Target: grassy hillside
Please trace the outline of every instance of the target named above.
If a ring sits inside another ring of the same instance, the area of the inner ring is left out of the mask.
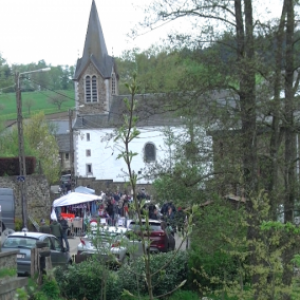
[[[49,103],[48,98],[57,95],[55,92],[47,91],[26,92],[22,92],[22,104],[23,102],[22,110],[24,118],[29,117],[28,109],[25,104],[27,99],[32,101],[33,105],[31,107],[31,114],[33,114],[40,111],[44,111],[45,114],[55,113],[65,111],[75,106],[75,101],[74,90],[65,90],[61,91],[57,91],[57,92],[66,96],[67,101],[63,103],[60,110],[53,104]],[[9,93],[5,94],[0,94],[0,119],[5,120],[12,120],[17,118],[16,99],[15,93]]]

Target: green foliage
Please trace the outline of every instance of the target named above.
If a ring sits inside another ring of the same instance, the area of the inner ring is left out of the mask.
[[[28,294],[25,288],[17,288],[15,296],[15,298],[13,299],[18,300],[27,300],[28,298]]]
[[[246,230],[241,226],[237,226],[244,214],[243,207],[239,210],[234,208],[228,203],[224,203],[224,201],[215,196],[214,201],[211,205],[205,206],[195,212],[194,220],[195,224],[191,238],[191,249],[189,259],[189,266],[195,271],[190,273],[190,281],[198,283],[202,290],[214,290],[222,286],[222,281],[216,279],[226,277],[227,282],[235,280],[238,276],[241,260],[243,263],[243,256],[246,251],[245,239],[246,237]],[[236,239],[234,243],[227,238],[235,237]]]
[[[47,297],[45,298],[51,300],[55,300],[59,299],[60,293],[59,287],[58,284],[53,276],[44,275],[43,278],[43,283],[41,287],[41,292]]]
[[[55,271],[55,277],[62,295],[69,299],[81,299],[85,297],[88,299],[100,299],[104,288],[105,288],[106,298],[108,300],[130,299],[129,294],[139,295],[143,295],[147,294],[147,288],[144,276],[145,265],[142,257],[130,264],[124,265],[117,271],[109,270],[97,261],[85,261],[79,264],[69,266],[68,269],[63,271],[59,267]],[[151,255],[150,267],[152,272],[154,272],[171,260],[171,262],[165,270],[160,271],[157,275],[153,276],[153,290],[155,295],[167,294],[182,283],[187,277],[187,252],[180,252],[173,258],[174,253],[163,253],[155,255]],[[124,293],[125,289],[129,293]]]
[[[24,127],[24,135],[26,139],[31,146],[35,156],[40,163],[44,174],[48,180],[49,184],[56,182],[59,178],[60,170],[60,162],[59,149],[54,135],[50,133],[49,125],[45,122],[45,118],[43,113],[38,113],[40,114],[33,115],[28,123]]]
[[[100,299],[104,288],[106,288],[106,300],[113,300],[120,299],[122,292],[122,278],[119,277],[115,271],[111,271],[97,261],[90,261],[90,260],[67,267],[69,268],[63,271],[59,268],[55,270],[55,276],[59,286],[62,295],[70,299],[82,299],[85,297],[88,299]]]
[[[21,231],[22,227],[22,220],[18,218],[16,218],[15,221],[15,231]]]
[[[13,277],[17,275],[17,270],[12,268],[4,268],[0,269],[0,278],[9,277]]]
[[[199,300],[199,294],[193,291],[187,290],[178,290],[167,299],[170,300]]]
[[[25,155],[35,156],[40,167],[36,169],[42,170],[47,179],[50,184],[57,181],[59,179],[60,171],[60,161],[58,145],[54,135],[50,131],[50,125],[46,123],[44,114],[41,112],[32,116],[24,125],[24,141]],[[5,157],[18,156],[18,136],[17,128],[3,134],[3,143],[0,143],[1,155]],[[8,139],[11,143],[5,143]]]
[[[187,279],[188,272],[187,267],[187,252],[179,252],[174,258],[174,253],[169,252],[150,256],[150,269],[152,274],[157,271],[168,262],[171,261],[169,265],[161,270],[156,275],[152,277],[153,291],[154,296],[166,294],[171,291]],[[119,275],[122,280],[123,289],[135,294],[143,294],[147,293],[147,287],[144,276],[145,270],[144,258],[140,258],[129,265],[124,265],[119,271]]]

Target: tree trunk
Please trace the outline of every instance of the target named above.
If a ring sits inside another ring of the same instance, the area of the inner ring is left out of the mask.
[[[256,137],[256,112],[255,77],[254,50],[253,25],[252,6],[252,0],[244,0],[245,25],[243,24],[242,7],[242,0],[235,0],[236,23],[237,49],[238,66],[240,71],[240,94],[242,133],[241,139],[242,149],[242,158],[244,177],[244,187],[246,199],[246,208],[248,216],[248,227],[247,238],[249,242],[249,262],[251,266],[256,266],[258,263],[253,242],[257,239],[259,234],[255,218],[255,211],[250,196],[255,196],[257,189],[257,160]],[[259,275],[252,272],[251,277],[252,285],[254,289],[259,282]],[[256,294],[255,299],[257,298],[258,291]]]
[[[296,150],[296,143],[294,123],[294,93],[293,89],[294,73],[294,21],[295,23],[294,14],[294,0],[285,0],[287,16],[286,25],[286,41],[285,64],[285,100],[284,105],[285,127],[285,188],[284,211],[285,212],[284,219],[285,222],[293,222],[293,216],[294,204],[296,193],[295,194],[296,178],[295,168]],[[288,285],[292,284],[293,269],[289,267],[290,262],[294,255],[295,247],[290,247],[284,251],[283,256],[284,271],[283,278],[283,284]],[[291,299],[291,294],[284,294],[284,299]]]

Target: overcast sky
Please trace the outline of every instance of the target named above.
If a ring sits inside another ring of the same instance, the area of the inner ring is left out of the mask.
[[[0,0],[0,52],[10,65],[14,63],[21,64],[36,63],[40,60],[44,59],[47,64],[56,65],[75,65],[77,58],[82,56],[83,48],[92,0]],[[137,23],[143,19],[145,6],[151,0],[95,0],[107,46],[108,51],[110,55],[120,56],[123,50],[130,49],[138,47],[142,49],[146,49],[166,36],[169,31],[173,29],[183,29],[187,24],[186,19],[184,24],[179,22],[173,23],[166,27],[141,36],[133,40],[127,37],[130,30]],[[283,0],[261,0],[262,3],[270,8],[276,7],[275,2],[279,3]],[[261,10],[264,14],[265,9]]]
[[[25,64],[33,62],[36,63],[43,58],[47,64],[58,65],[74,65],[78,57],[82,56],[83,47],[84,43],[92,0],[0,0],[0,7],[1,11],[0,22],[0,51],[3,57],[7,60],[9,64],[16,63],[21,63]],[[95,0],[107,46],[110,55],[118,56],[126,49],[131,49],[136,46],[147,48],[160,37],[157,32],[140,37],[133,41],[126,36],[135,23],[142,19],[142,9],[147,0]]]

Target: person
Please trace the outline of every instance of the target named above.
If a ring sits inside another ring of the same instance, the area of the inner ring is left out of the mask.
[[[40,224],[39,231],[43,233],[51,234],[51,229],[49,225],[47,225],[44,219],[41,219]]]
[[[175,216],[172,206],[169,206],[168,208],[167,215],[166,213],[164,220],[165,218],[165,221],[169,223],[172,229],[173,233],[177,232],[176,231],[175,220]]]
[[[62,231],[63,231],[60,223],[57,222],[57,220],[53,220],[53,221],[50,226],[52,234],[56,237],[61,245],[61,247],[63,247],[62,240]]]
[[[83,218],[84,222],[84,228],[85,232],[87,232],[90,222],[92,219],[92,218],[91,214],[89,210],[87,210],[84,214],[84,220]]]
[[[59,222],[61,226],[62,230],[61,239],[61,244],[63,247],[63,241],[65,242],[66,250],[68,251],[70,250],[68,239],[68,230],[69,228],[68,223],[60,214],[59,218]]]
[[[115,208],[114,210],[115,202],[113,198],[112,198],[108,204],[107,207],[107,212],[110,218],[110,225],[113,226],[114,226],[114,216]]]

